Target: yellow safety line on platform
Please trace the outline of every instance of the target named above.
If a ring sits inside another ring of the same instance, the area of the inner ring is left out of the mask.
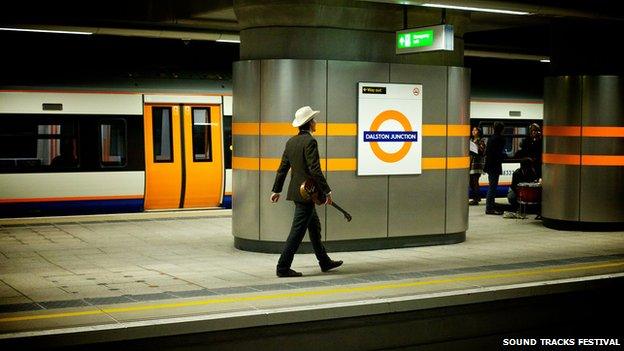
[[[180,308],[216,304],[280,299],[337,294],[397,289],[420,286],[460,282],[496,279],[553,273],[577,271],[582,270],[624,266],[624,261],[608,263],[558,268],[550,268],[502,273],[498,273],[470,276],[465,276],[442,279],[375,285],[341,288],[337,288],[307,291],[282,293],[262,295],[222,298],[174,303],[157,304],[128,307],[110,308],[83,311],[56,313],[0,318],[0,322],[12,322],[72,317],[92,315],[102,315],[114,313],[123,313],[150,310]]]

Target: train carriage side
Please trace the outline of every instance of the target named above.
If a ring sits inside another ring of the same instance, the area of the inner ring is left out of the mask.
[[[231,116],[232,97],[212,94],[191,94],[175,95],[116,92],[0,91],[0,217],[136,212],[155,209],[231,207],[231,182],[226,182],[231,160]]]
[[[472,98],[470,105],[470,116],[471,126],[478,126],[486,139],[492,135],[494,122],[500,121],[505,124],[503,135],[506,139],[505,151],[508,158],[502,164],[503,172],[499,179],[499,185],[497,189],[497,197],[506,197],[511,183],[512,174],[519,166],[519,159],[514,158],[520,148],[521,141],[526,138],[529,132],[529,127],[532,123],[536,123],[542,127],[543,115],[543,100],[515,99],[482,99]],[[479,180],[480,192],[484,199],[488,189],[488,178],[487,174],[483,174]]]
[[[121,93],[113,94],[24,91],[0,91],[0,213],[6,217],[127,212],[142,211],[143,205],[145,172],[142,113],[142,95],[135,93]]]
[[[232,208],[232,151],[233,153],[232,144],[232,125],[233,103],[233,97],[225,95],[226,96],[222,96],[223,116],[223,139],[225,178],[224,193],[221,206],[225,208]]]

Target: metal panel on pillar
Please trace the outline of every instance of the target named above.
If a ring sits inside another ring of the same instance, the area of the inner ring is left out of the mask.
[[[322,112],[315,118],[318,123],[324,123],[327,115],[326,108],[326,60],[263,60],[261,72],[261,124],[281,123],[287,126],[291,124],[296,110],[302,106],[308,105]],[[281,201],[276,204],[270,203],[268,199],[276,174],[277,166],[260,172],[260,239],[264,241],[271,241],[284,242],[290,230],[294,205],[286,200],[287,187],[290,177],[285,182]],[[260,156],[263,159],[280,159],[288,136],[261,135]],[[320,157],[325,158],[325,138],[316,136],[318,142]],[[325,229],[325,207],[318,207],[317,211],[323,227]],[[296,135],[299,131],[293,127],[291,135]]]
[[[389,237],[440,234],[445,232],[446,185],[445,181],[446,169],[427,169],[423,169],[423,173],[419,175],[401,176],[389,176]],[[446,125],[447,81],[447,67],[433,66],[420,66],[396,64],[392,64],[390,80],[394,83],[415,83],[423,85],[423,130],[427,124]],[[422,152],[423,158],[433,157],[437,158],[446,157],[446,138],[442,136],[431,136],[423,135],[422,139],[423,147]]]
[[[259,170],[236,169],[236,157],[259,158],[259,135],[239,135],[233,134],[233,154],[234,160],[232,180],[233,181],[232,190],[233,205],[237,210],[233,212],[232,230],[234,235],[241,238],[259,240]],[[242,61],[234,63],[233,67],[234,77],[234,86],[233,95],[238,96],[245,96],[245,99],[233,99],[233,123],[259,123],[260,117],[260,61]]]
[[[329,209],[327,215],[327,240],[341,240],[375,238],[383,238],[387,237],[388,176],[357,177],[355,169],[347,171],[328,171],[328,182],[335,191],[335,200],[343,207],[349,211],[354,218],[352,222],[347,223],[339,212]],[[328,124],[334,125],[341,124],[351,124],[357,133],[357,83],[363,81],[374,82],[389,82],[389,65],[384,63],[328,61]],[[334,136],[328,135],[327,153],[329,158],[346,158],[355,159],[357,155],[357,135],[346,136]]]

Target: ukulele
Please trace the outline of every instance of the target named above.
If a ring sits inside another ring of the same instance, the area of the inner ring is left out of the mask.
[[[307,201],[311,199],[316,205],[323,205],[326,201],[326,196],[320,190],[312,179],[308,179],[300,185],[300,193],[303,199]],[[342,213],[348,222],[352,220],[352,216],[346,211],[339,206],[334,202],[332,202],[332,206]]]

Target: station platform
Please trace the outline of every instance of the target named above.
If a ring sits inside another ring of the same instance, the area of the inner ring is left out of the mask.
[[[233,247],[230,210],[211,210],[46,218],[0,219],[0,345],[16,347],[41,345],[68,346],[270,326],[429,309],[569,291],[595,283],[600,284],[624,277],[624,232],[590,232],[558,231],[546,228],[530,214],[528,219],[505,219],[500,216],[484,215],[484,205],[471,207],[466,241],[460,244],[367,251],[330,253],[333,259],[344,260],[344,266],[322,274],[313,254],[297,254],[292,267],[305,275],[298,278],[277,278],[274,273],[278,255],[240,251]]]

